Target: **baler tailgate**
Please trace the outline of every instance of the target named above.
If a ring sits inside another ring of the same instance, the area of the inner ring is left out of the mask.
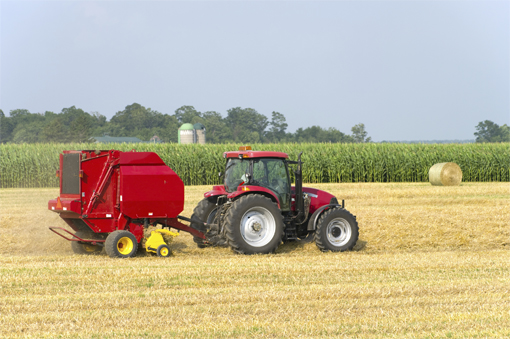
[[[61,194],[80,194],[80,176],[79,178],[80,170],[80,153],[69,153],[63,154],[62,165],[62,169]]]

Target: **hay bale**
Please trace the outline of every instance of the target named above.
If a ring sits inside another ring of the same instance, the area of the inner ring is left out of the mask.
[[[459,185],[462,180],[462,172],[460,167],[456,163],[448,162],[446,163],[439,163],[432,166],[429,170],[429,181],[432,185],[439,186],[455,186]]]

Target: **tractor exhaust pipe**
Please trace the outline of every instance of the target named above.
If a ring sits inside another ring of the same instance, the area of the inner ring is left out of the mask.
[[[301,158],[303,151],[298,156],[297,167],[295,171],[294,170],[296,184],[295,182],[296,209],[297,213],[295,217],[298,224],[304,220],[299,220],[305,215],[304,210],[304,203],[302,185],[302,169],[301,171],[302,163]]]

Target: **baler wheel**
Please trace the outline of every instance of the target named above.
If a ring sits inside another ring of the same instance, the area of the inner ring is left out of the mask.
[[[122,230],[118,230],[109,234],[105,242],[105,249],[107,254],[111,257],[126,258],[133,257],[136,253],[138,245],[137,241],[134,235],[128,231]]]
[[[102,246],[99,245],[85,244],[76,241],[72,241],[71,243],[71,247],[73,251],[75,254],[86,255],[92,255],[99,254],[102,250]],[[87,232],[76,232],[76,236],[83,239],[91,239],[91,234]]]
[[[168,257],[171,253],[171,252],[168,246],[164,244],[161,244],[157,249],[157,256],[162,257]]]
[[[193,214],[201,220],[208,223],[212,223],[216,214],[216,202],[212,199],[206,198],[201,200],[198,204],[194,209]],[[203,239],[197,236],[193,236],[193,240],[197,245],[198,248],[206,248],[212,245],[208,243]]]
[[[322,251],[342,252],[348,250],[352,250],[358,240],[359,232],[358,225],[355,216],[346,210],[341,208],[333,208],[324,212],[317,223],[317,228],[315,234],[315,238],[316,246]]]
[[[257,194],[250,194],[241,197],[233,202],[232,207],[227,211],[225,227],[229,246],[236,252],[242,254],[267,254],[276,251],[282,240],[284,230],[283,219],[280,211],[276,204],[267,197]]]

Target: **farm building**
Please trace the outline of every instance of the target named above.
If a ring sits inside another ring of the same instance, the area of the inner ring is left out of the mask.
[[[200,123],[193,124],[185,123],[179,128],[178,133],[178,144],[192,144],[196,143],[201,144],[206,144],[206,130],[204,125]]]
[[[201,123],[197,123],[193,125],[195,131],[196,137],[196,143],[201,144],[205,144],[206,142],[206,137],[205,130],[206,132],[205,126]]]

